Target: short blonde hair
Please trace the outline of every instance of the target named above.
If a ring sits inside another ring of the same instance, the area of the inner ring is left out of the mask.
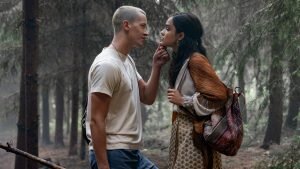
[[[120,6],[115,12],[112,18],[112,25],[115,33],[119,32],[121,30],[123,21],[126,20],[130,22],[132,22],[138,17],[140,13],[144,14],[146,17],[146,13],[141,9],[133,6]]]

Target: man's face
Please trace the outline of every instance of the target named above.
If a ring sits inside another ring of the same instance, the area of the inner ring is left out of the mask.
[[[145,15],[141,13],[140,12],[138,16],[133,22],[129,23],[128,28],[129,26],[128,32],[128,36],[130,40],[133,44],[134,47],[139,47],[143,46],[144,42],[146,39],[148,35],[147,24],[147,19]]]

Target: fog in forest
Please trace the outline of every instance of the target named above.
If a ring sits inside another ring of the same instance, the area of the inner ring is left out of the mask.
[[[207,56],[222,81],[229,87],[233,88],[239,86],[246,98],[240,102],[246,102],[242,112],[244,131],[243,142],[238,154],[233,157],[222,156],[224,169],[256,168],[300,168],[300,109],[300,0],[294,0],[231,0],[227,1],[205,0],[97,0],[93,1],[83,0],[62,1],[56,0],[38,0],[38,6],[31,9],[38,11],[38,53],[36,61],[28,64],[37,66],[37,105],[38,115],[33,117],[37,119],[37,127],[38,144],[36,148],[39,157],[48,159],[67,168],[88,168],[88,148],[81,136],[81,117],[84,109],[87,92],[87,74],[90,66],[95,57],[111,42],[113,35],[111,20],[113,13],[120,5],[132,5],[142,8],[147,13],[149,36],[144,47],[133,50],[130,54],[133,58],[137,68],[144,80],[148,80],[151,69],[152,57],[159,41],[159,33],[164,28],[166,20],[173,14],[177,12],[191,12],[198,16],[204,28],[204,34],[203,43],[207,50]],[[25,128],[20,115],[27,107],[19,105],[22,101],[21,82],[21,73],[24,66],[23,48],[28,42],[22,41],[24,24],[24,19],[22,13],[24,0],[0,0],[0,143],[5,145],[9,143],[13,148],[23,141],[18,137],[18,130]],[[141,105],[142,109],[144,146],[143,153],[161,168],[167,168],[168,150],[171,128],[172,105],[167,101],[168,77],[169,63],[162,70],[159,92],[155,102],[152,106]],[[0,169],[6,169],[15,168],[15,155],[0,148]],[[25,119],[31,118],[29,114],[23,113]]]

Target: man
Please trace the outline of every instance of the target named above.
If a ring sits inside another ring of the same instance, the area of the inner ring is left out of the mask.
[[[114,36],[110,46],[104,48],[100,54],[95,59],[90,69],[88,79],[89,94],[87,120],[86,126],[87,130],[87,136],[91,142],[89,146],[90,152],[90,163],[92,168],[107,169],[144,169],[158,168],[139,152],[142,141],[142,128],[140,102],[150,105],[154,102],[158,88],[159,79],[161,67],[169,60],[169,55],[163,47],[159,46],[153,57],[152,70],[149,80],[145,82],[138,73],[132,59],[128,54],[133,48],[142,46],[145,40],[148,35],[146,13],[139,8],[128,6],[122,6],[115,11],[112,20],[114,31]]]

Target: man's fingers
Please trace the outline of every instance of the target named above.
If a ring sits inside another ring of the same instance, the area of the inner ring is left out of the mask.
[[[156,50],[159,51],[157,50],[165,49],[165,47],[159,44]]]
[[[164,59],[168,59],[169,57],[168,56],[170,55],[166,54],[164,55],[163,56]]]
[[[167,54],[167,51],[164,49],[159,49],[158,52],[162,54]]]
[[[162,49],[158,49],[156,52],[156,55],[160,57],[162,55],[163,51]]]

